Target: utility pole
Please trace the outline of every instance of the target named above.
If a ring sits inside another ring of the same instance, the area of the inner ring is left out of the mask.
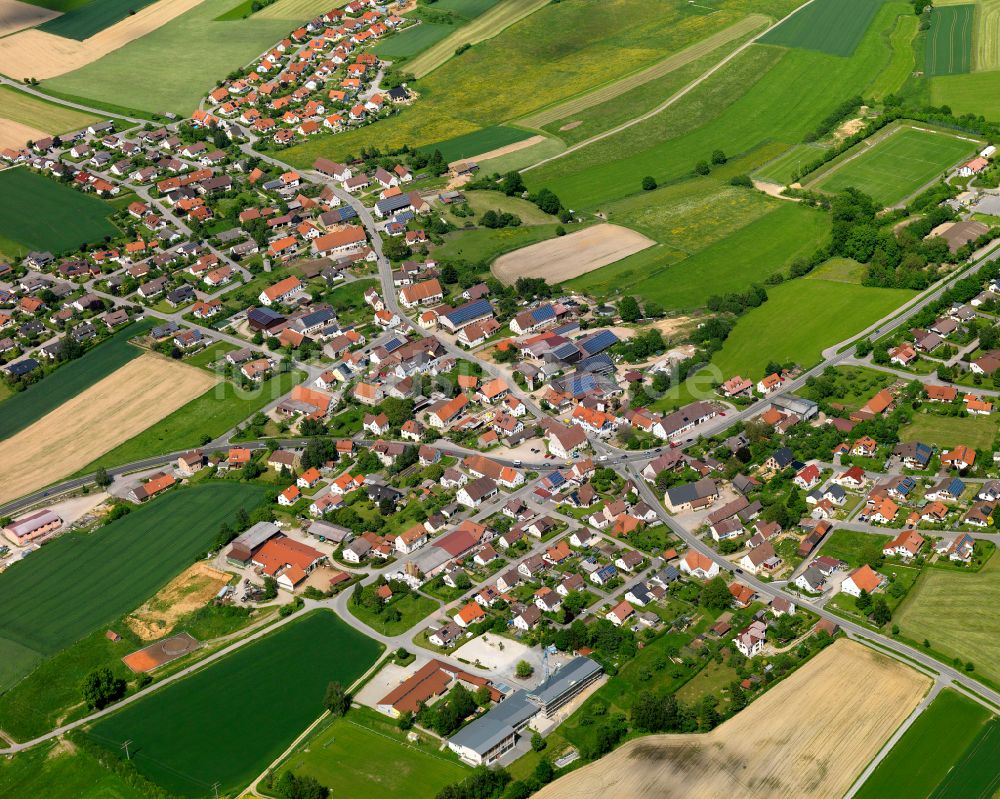
[[[126,754],[127,760],[130,760],[129,746],[133,743],[132,739],[128,739],[123,742],[121,746],[124,750]]]
[[[215,799],[218,799],[219,795],[219,787],[220,783],[216,782],[212,785],[215,796]]]

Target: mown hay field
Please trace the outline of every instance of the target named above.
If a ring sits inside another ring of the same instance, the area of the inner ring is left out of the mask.
[[[179,797],[212,797],[214,783],[220,783],[220,795],[240,789],[272,762],[307,725],[321,714],[324,691],[331,680],[348,687],[374,663],[383,646],[354,629],[329,611],[317,611],[153,694],[96,723],[87,733],[93,740],[117,752],[123,739],[132,739],[132,765],[144,775]],[[276,711],[263,717],[260,700],[272,698]]]
[[[879,9],[880,0],[814,0],[760,39],[764,43],[817,50],[839,56],[848,56],[852,55]]]
[[[793,796],[802,799],[839,799],[896,728],[910,714],[928,688],[931,681],[909,667],[854,642],[843,640],[832,645],[800,670],[712,732],[699,735],[656,735],[635,739],[597,761],[551,783],[536,794],[539,799],[568,799],[583,796],[600,796],[606,799],[717,799],[724,796],[757,797]]]

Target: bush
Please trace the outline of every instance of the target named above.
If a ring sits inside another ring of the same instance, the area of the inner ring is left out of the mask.
[[[645,176],[642,180],[642,190],[649,191],[657,189],[657,183],[654,177],[650,176]]]

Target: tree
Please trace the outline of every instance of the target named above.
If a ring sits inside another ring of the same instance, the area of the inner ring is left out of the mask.
[[[486,228],[495,229],[501,227],[500,218],[496,211],[490,209],[483,213],[480,219],[480,223]]]
[[[711,159],[712,164],[717,165],[721,165],[726,163],[728,159],[725,153],[721,149],[717,149],[712,152]]]
[[[544,738],[536,731],[532,733],[531,742],[531,746],[534,751],[538,752],[542,751],[546,748],[547,744]]]
[[[545,213],[552,215],[557,215],[562,208],[562,204],[558,197],[550,190],[546,188],[542,188],[537,194],[534,201],[537,206]]]
[[[619,314],[624,322],[637,322],[641,317],[641,310],[638,303],[634,297],[630,296],[624,296],[618,305]]]
[[[525,185],[522,177],[518,171],[512,171],[505,174],[500,183],[500,190],[508,196],[512,196],[516,194],[522,194],[525,190]]]
[[[711,172],[711,167],[707,161],[702,160],[696,163],[694,170],[697,175],[707,175]]]
[[[721,576],[717,576],[707,583],[702,592],[700,599],[700,604],[708,608],[716,610],[721,610],[729,607],[732,601],[732,596],[725,581]]]
[[[262,598],[265,600],[270,600],[276,598],[278,594],[277,582],[273,577],[265,576],[264,581]]]
[[[89,708],[100,710],[123,697],[126,691],[127,685],[126,681],[115,676],[109,667],[102,667],[90,672],[84,680],[82,688],[83,696]]]
[[[883,626],[891,620],[891,612],[884,597],[879,596],[875,598],[872,610],[872,615],[875,622],[878,626]]]
[[[104,467],[99,467],[96,471],[94,477],[94,482],[100,487],[106,487],[111,484],[112,480]]]
[[[332,681],[327,686],[324,698],[324,706],[329,710],[332,715],[339,717],[345,715],[350,707],[351,699],[344,688],[342,684],[336,681]]]
[[[642,180],[642,190],[649,191],[657,189],[657,182],[653,176],[645,176]]]
[[[531,664],[524,660],[520,660],[516,665],[515,674],[518,679],[526,679],[531,677],[534,672],[534,668]]]
[[[872,607],[872,599],[867,590],[861,589],[860,593],[856,600],[856,605],[859,611],[866,612]]]

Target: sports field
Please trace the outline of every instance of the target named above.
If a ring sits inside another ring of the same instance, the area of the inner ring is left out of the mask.
[[[127,42],[95,61],[44,83],[43,87],[58,93],[152,113],[171,111],[185,115],[197,107],[199,101],[221,77],[245,64],[288,33],[289,21],[252,16],[246,19],[224,22],[214,21],[221,11],[237,4],[235,0],[229,4],[217,0],[198,4],[138,39]],[[160,1],[149,7],[150,12],[166,0]]]
[[[878,10],[883,0],[815,0],[760,39],[762,43],[817,50],[839,56],[852,56]]]
[[[978,142],[950,133],[943,133],[913,126],[900,126],[883,137],[876,136],[877,141],[862,142],[829,167],[820,177],[809,182],[806,186],[832,193],[851,187],[858,188],[886,207],[904,200],[976,150]]]
[[[940,447],[951,447],[961,444],[978,449],[986,449],[992,446],[998,431],[998,422],[991,416],[970,416],[966,418],[944,416],[928,413],[918,413],[913,415],[911,423],[900,429],[901,439],[905,441],[919,441]]]
[[[16,393],[0,405],[0,440],[5,439],[40,419],[63,403],[85,390],[141,354],[142,350],[128,343],[130,339],[147,331],[155,322],[148,320],[130,325],[86,353],[82,357],[63,365],[43,380],[30,386],[24,391]]]
[[[907,730],[861,788],[855,796],[859,799],[876,799],[887,796],[905,796],[909,799],[921,799],[935,795],[935,788],[964,754],[983,729],[991,714],[981,705],[951,689],[944,689]],[[971,799],[975,794],[967,793],[961,795]]]
[[[712,364],[720,369],[726,379],[733,374],[760,375],[769,361],[784,363],[790,361],[809,367],[819,361],[823,349],[850,337],[886,315],[914,296],[914,292],[907,290],[869,288],[841,282],[796,279],[777,286],[767,287],[768,301],[741,317],[720,351],[712,358]]]
[[[352,710],[347,716],[336,720],[297,749],[278,771],[278,776],[287,769],[298,775],[310,775],[324,785],[336,787],[339,794],[345,797],[379,796],[383,799],[433,799],[444,786],[462,780],[470,771],[457,761],[437,751],[436,740],[424,738],[420,745],[408,744],[405,734],[399,731],[395,722],[365,707]]]
[[[419,149],[430,154],[439,149],[445,161],[449,163],[459,160],[469,158],[531,138],[534,134],[528,131],[508,126],[499,125],[486,128],[439,142],[426,145]]]
[[[976,6],[972,4],[945,6],[933,10],[931,16],[931,26],[926,38],[924,71],[927,76],[967,73],[971,71],[973,49],[972,44],[973,29]]]
[[[572,799],[580,796],[613,799],[714,799],[730,796],[751,799],[794,797],[798,799],[831,799],[842,796],[859,773],[922,698],[930,680],[904,665],[853,642],[841,640],[831,645],[803,667],[710,733],[697,735],[653,735],[632,739],[610,754],[547,785],[535,795],[540,799]]]
[[[220,795],[239,790],[274,760],[303,729],[323,712],[322,701],[327,683],[335,680],[348,687],[374,663],[383,646],[345,624],[333,612],[317,611],[136,703],[94,725],[87,734],[117,754],[122,740],[132,739],[132,764],[144,775],[179,797],[212,797],[212,783],[220,782]]]
[[[62,15],[39,26],[38,30],[55,35],[80,41],[87,39],[157,0],[93,0],[66,12]]]
[[[216,482],[188,489],[174,490],[90,535],[72,533],[63,535],[32,556],[13,565],[0,576],[0,603],[6,610],[0,622],[0,661],[4,661],[10,642],[13,650],[29,649],[46,657],[138,606],[204,551],[216,536],[220,522],[232,522],[238,508],[252,509],[264,497],[261,487],[231,482]]]
[[[29,250],[49,250],[55,253],[78,248],[81,244],[97,242],[108,235],[117,235],[120,231],[107,219],[113,210],[111,206],[92,195],[87,195],[21,167],[0,171],[0,237],[22,245],[25,252],[7,254],[11,256],[23,255]]]
[[[602,209],[608,202],[637,192],[644,175],[651,175],[662,185],[691,174],[695,164],[719,148],[731,158],[746,153],[745,171],[751,172],[775,156],[773,150],[761,146],[769,142],[791,146],[812,131],[847,95],[862,94],[887,64],[885,37],[890,34],[900,13],[912,13],[912,6],[893,0],[884,4],[850,59],[810,50],[753,45],[661,113],[523,174],[530,190],[548,186],[571,208]]]
[[[957,570],[927,569],[896,613],[893,621],[899,624],[903,635],[915,641],[929,640],[934,651],[975,663],[975,673],[1000,683],[1000,616],[992,611],[1000,602],[1000,560],[994,555],[978,573],[967,573]]]

